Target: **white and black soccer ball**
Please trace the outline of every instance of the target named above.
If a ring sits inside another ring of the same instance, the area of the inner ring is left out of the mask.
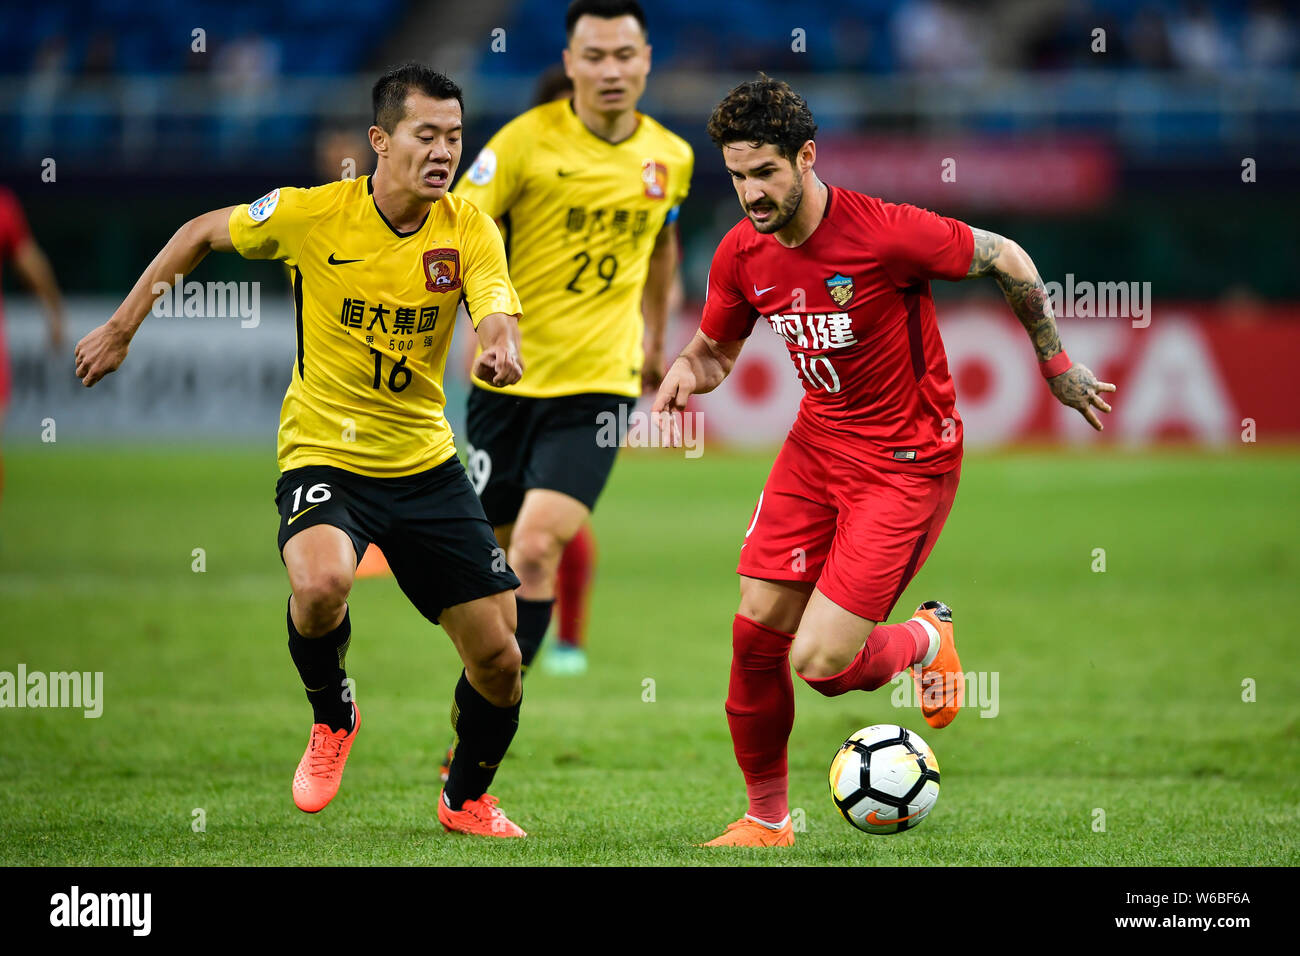
[[[830,765],[829,780],[832,799],[843,817],[856,828],[872,834],[892,834],[915,827],[927,816],[937,801],[940,783],[939,767],[931,748],[916,734],[898,725],[871,725],[851,735],[843,744]]]

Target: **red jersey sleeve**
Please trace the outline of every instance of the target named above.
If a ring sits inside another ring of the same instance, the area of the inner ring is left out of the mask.
[[[747,338],[752,332],[758,313],[743,294],[741,285],[737,280],[737,259],[734,249],[733,233],[729,233],[718,246],[712,261],[701,322],[701,330],[713,340],[719,342],[731,342]]]
[[[971,228],[965,223],[912,205],[885,203],[881,207],[884,223],[879,235],[877,253],[884,269],[896,286],[906,288],[928,279],[960,280],[966,276],[972,261],[974,243]]]
[[[10,258],[29,236],[27,221],[15,196],[6,189],[0,189],[0,259]]]

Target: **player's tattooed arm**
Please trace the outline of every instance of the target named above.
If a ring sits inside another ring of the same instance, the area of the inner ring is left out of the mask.
[[[1050,299],[1040,276],[1028,254],[1016,243],[998,234],[972,227],[974,250],[967,278],[988,276],[994,278],[1011,308],[1031,339],[1040,362],[1046,362],[1063,351]],[[1098,380],[1087,366],[1074,364],[1067,371],[1048,379],[1049,388],[1061,403],[1080,411],[1095,430],[1103,429],[1095,409],[1110,413],[1111,408],[1100,396],[1100,392],[1115,392],[1115,385]]]
[[[973,227],[974,253],[966,278],[990,276],[996,281],[1020,323],[1024,326],[1034,345],[1039,361],[1047,361],[1060,352],[1062,348],[1051,303],[1039,274],[1026,253],[1015,243],[997,234]]]
[[[76,374],[88,388],[120,366],[126,357],[131,339],[149,313],[156,299],[170,292],[177,275],[183,276],[191,272],[210,251],[229,252],[235,249],[227,226],[234,206],[207,212],[189,221],[177,231],[142,274],[133,288],[109,320],[86,335],[75,348]]]

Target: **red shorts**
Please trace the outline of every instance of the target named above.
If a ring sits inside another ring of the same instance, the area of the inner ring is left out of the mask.
[[[876,622],[885,622],[899,597],[926,560],[952,507],[961,465],[942,475],[917,475],[880,471],[838,447],[813,445],[791,433],[777,457],[754,512],[741,551],[738,574],[760,579],[811,582],[832,602],[858,616]]]

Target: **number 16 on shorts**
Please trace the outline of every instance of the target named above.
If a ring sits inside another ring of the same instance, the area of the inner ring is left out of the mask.
[[[327,483],[318,483],[306,488],[306,492],[304,497],[304,485],[300,485],[293,491],[293,508],[287,523],[291,524],[299,517],[317,505],[329,500],[331,496],[330,488]],[[308,506],[303,508],[304,503]]]

